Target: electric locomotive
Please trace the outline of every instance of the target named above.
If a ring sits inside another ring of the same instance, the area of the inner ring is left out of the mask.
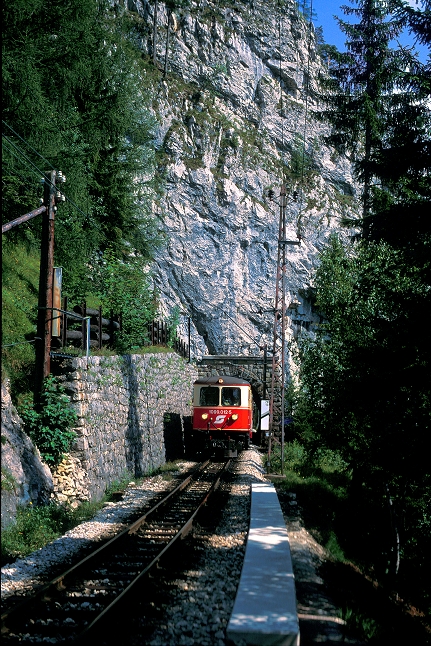
[[[197,379],[194,383],[193,402],[193,440],[196,446],[200,445],[206,449],[223,450],[225,457],[236,457],[238,449],[247,449],[252,439],[253,405],[251,387],[248,382],[236,377],[220,376]]]

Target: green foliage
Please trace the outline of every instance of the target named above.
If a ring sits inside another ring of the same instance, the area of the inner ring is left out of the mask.
[[[20,507],[17,511],[16,522],[2,531],[1,548],[1,557],[3,565],[17,558],[23,557],[40,548],[61,535],[70,528],[70,511],[65,507],[53,503],[47,506],[35,507],[31,504],[27,507]]]
[[[315,456],[328,450],[339,456],[352,478],[349,496],[355,515],[346,514],[345,519],[357,541],[355,553],[380,576],[387,578],[395,574],[394,555],[395,551],[394,516],[390,505],[396,509],[396,525],[401,543],[401,561],[397,585],[408,589],[409,596],[417,594],[412,582],[413,576],[425,586],[425,574],[431,570],[431,561],[424,541],[430,526],[431,474],[427,457],[427,430],[430,424],[431,396],[428,374],[431,362],[430,349],[425,330],[418,329],[416,314],[418,303],[426,311],[430,306],[431,295],[425,278],[428,271],[411,263],[408,253],[384,243],[369,243],[346,249],[335,236],[322,255],[315,281],[315,306],[324,319],[315,338],[301,341],[301,388],[294,404],[295,432],[308,451]],[[362,513],[367,515],[367,530],[359,520]],[[325,455],[321,454],[326,469],[332,468]]]
[[[348,494],[351,476],[336,454],[332,452],[333,462],[329,471],[322,462],[322,455],[310,452],[298,439],[285,444],[285,480],[279,481],[277,486],[282,492],[295,493],[308,526],[316,532],[321,543],[335,558],[341,560],[345,560],[345,550],[349,552],[349,542],[343,529],[343,520],[348,504]],[[272,459],[272,466],[276,472],[280,465],[280,454],[278,445],[274,450],[274,459]]]
[[[172,310],[166,322],[168,330],[168,346],[172,349],[177,333],[177,329],[179,324],[180,310],[178,306],[175,306]]]
[[[368,239],[391,241],[401,246],[405,246],[407,229],[409,242],[429,231],[429,220],[426,211],[430,196],[429,170],[431,156],[429,142],[431,115],[428,98],[430,89],[428,71],[419,61],[414,49],[390,47],[406,24],[421,37],[425,34],[421,31],[427,20],[426,11],[411,10],[399,3],[383,3],[376,0],[357,0],[357,7],[342,6],[344,13],[354,16],[357,20],[354,24],[338,19],[340,26],[347,36],[347,53],[341,54],[325,46],[322,50],[323,56],[330,61],[328,77],[323,81],[325,109],[322,116],[332,124],[332,132],[327,141],[340,151],[349,154],[355,166],[356,176],[362,182],[363,236]]]
[[[155,294],[150,285],[150,277],[144,270],[140,259],[131,259],[126,263],[117,259],[111,251],[107,251],[94,266],[93,278],[94,282],[94,290],[98,295],[105,310],[121,313],[123,325],[120,333],[116,334],[115,343],[116,348],[120,353],[134,351],[147,344],[148,340],[148,323],[154,319],[157,307]]]
[[[14,477],[6,468],[2,466],[1,469],[1,490],[4,491],[13,492],[17,493],[18,485]],[[1,439],[3,440],[3,435]]]
[[[33,343],[29,343],[34,337],[36,326],[38,296],[37,298],[39,275],[39,251],[29,244],[12,244],[7,242],[3,244],[2,263],[2,374],[10,379],[11,385],[11,391],[13,395],[17,392],[29,392],[32,388],[35,356]]]
[[[76,435],[71,429],[77,420],[77,415],[70,406],[70,402],[61,384],[50,374],[44,381],[40,405],[37,409],[28,399],[24,401],[19,411],[27,432],[40,451],[42,457],[49,465],[54,466],[59,464],[68,450]]]
[[[333,442],[333,448],[340,449],[349,463],[360,461],[389,473],[397,473],[402,463],[404,472],[409,463],[412,475],[418,468],[417,458],[423,439],[414,429],[428,424],[429,389],[424,378],[424,369],[430,358],[420,334],[414,332],[415,322],[409,314],[415,303],[430,300],[429,292],[422,280],[422,272],[406,263],[402,253],[384,244],[360,247],[356,254],[345,251],[338,239],[332,239],[316,275],[316,308],[326,317],[316,341],[304,341],[302,372],[304,388],[311,403],[315,428],[325,429],[325,440]],[[388,447],[397,439],[406,447],[401,458]]]
[[[346,623],[349,628],[366,640],[372,639],[378,633],[378,625],[376,621],[371,618],[360,613],[355,609],[348,607],[342,612],[342,618]]]
[[[105,499],[109,501],[112,499],[113,494],[116,494],[120,492],[124,492],[129,484],[133,479],[133,474],[125,470],[121,477],[112,482],[106,489],[105,495]]]
[[[58,0],[48,6],[40,0],[20,0],[5,8],[3,24],[3,85],[4,153],[3,158],[4,200],[3,222],[9,221],[38,206],[41,193],[39,176],[50,168],[61,169],[68,179],[64,191],[69,199],[59,207],[56,217],[56,264],[63,267],[63,285],[65,293],[73,298],[83,298],[90,287],[88,264],[95,250],[111,247],[119,258],[136,250],[147,259],[151,255],[156,239],[150,206],[153,187],[154,153],[151,137],[153,122],[145,106],[151,97],[150,87],[146,85],[145,65],[133,40],[135,27],[127,12],[120,13],[108,2],[95,3],[91,0],[73,0],[66,5]],[[40,238],[35,220],[7,232],[8,239]]]
[[[18,507],[15,523],[2,530],[1,547],[1,560],[2,566],[13,561],[18,558],[23,558],[34,551],[43,547],[77,525],[90,519],[101,509],[106,501],[106,496],[99,502],[85,502],[75,509],[53,502],[45,506],[33,506],[30,502],[29,506]]]

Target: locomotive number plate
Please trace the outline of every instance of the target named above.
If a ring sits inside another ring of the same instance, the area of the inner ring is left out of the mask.
[[[211,414],[223,414],[227,415],[228,414],[232,414],[232,409],[210,409],[209,412]]]

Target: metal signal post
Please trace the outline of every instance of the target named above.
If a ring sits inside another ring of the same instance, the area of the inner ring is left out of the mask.
[[[277,267],[273,334],[272,371],[269,410],[269,421],[268,464],[268,472],[270,472],[272,443],[273,441],[281,444],[281,474],[284,475],[284,452],[285,418],[284,402],[285,398],[285,363],[286,349],[285,345],[286,329],[286,245],[299,245],[300,241],[286,240],[286,210],[287,202],[285,185],[282,185],[280,191],[280,199],[279,203],[280,209],[278,243]],[[281,425],[281,433],[277,432]]]

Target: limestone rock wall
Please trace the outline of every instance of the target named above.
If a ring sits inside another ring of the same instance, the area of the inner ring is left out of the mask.
[[[47,465],[41,461],[39,452],[30,439],[23,430],[21,420],[11,400],[7,382],[2,382],[1,393],[1,407],[2,411],[1,428],[1,525],[2,529],[11,523],[15,517],[17,505],[40,504],[45,504],[49,501],[54,489],[52,475]]]
[[[154,203],[154,213],[159,219],[159,231],[167,241],[157,254],[152,273],[167,315],[175,304],[191,318],[193,356],[228,354],[257,354],[257,345],[272,344],[279,223],[280,187],[284,183],[287,193],[287,239],[301,243],[287,246],[286,301],[300,301],[302,332],[313,323],[307,293],[312,285],[319,254],[333,231],[340,232],[342,219],[359,213],[356,186],[349,161],[324,143],[329,128],[315,118],[319,108],[319,78],[327,72],[319,57],[314,31],[293,0],[257,2],[242,0],[227,5],[213,0],[192,0],[187,8],[177,10],[170,35],[166,78],[160,73],[151,107],[157,122],[155,137],[160,175],[166,178],[164,195]],[[143,54],[152,57],[153,4],[142,0],[129,0],[127,5],[138,21]],[[168,14],[162,0],[158,4],[157,60],[163,68]],[[288,334],[292,340],[298,334],[299,324],[290,319]],[[187,339],[187,317],[181,317],[183,336]]]

